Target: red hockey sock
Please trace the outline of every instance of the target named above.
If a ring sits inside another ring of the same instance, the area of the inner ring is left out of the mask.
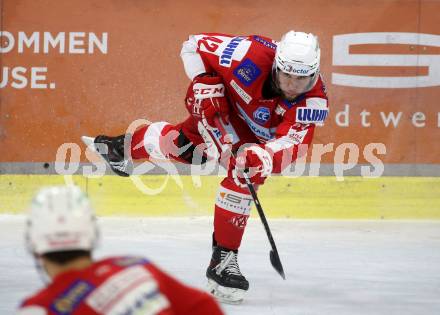
[[[175,126],[165,122],[154,122],[135,131],[132,137],[131,144],[131,153],[132,159],[147,159],[151,157],[155,159],[167,159],[171,155],[178,150],[176,145],[178,134]]]
[[[218,245],[233,250],[238,249],[240,245],[249,215],[252,202],[252,198],[247,189],[244,189],[237,186],[231,178],[227,177],[222,182],[217,197],[215,206],[214,227],[214,237]]]

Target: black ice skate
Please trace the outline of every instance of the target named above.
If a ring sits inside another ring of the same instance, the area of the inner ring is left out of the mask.
[[[131,160],[125,159],[124,156],[124,143],[125,135],[115,137],[111,137],[100,135],[95,138],[83,136],[82,140],[87,146],[91,146],[107,163],[111,168],[117,175],[126,177],[130,175],[133,167],[132,166]]]
[[[206,273],[208,280],[208,290],[221,302],[233,304],[237,304],[242,302],[245,294],[249,287],[249,283],[240,271],[237,259],[237,251],[233,251],[219,246],[214,246],[210,265],[207,270]]]

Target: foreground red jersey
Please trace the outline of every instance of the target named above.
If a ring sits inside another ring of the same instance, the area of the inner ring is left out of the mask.
[[[137,257],[114,257],[96,262],[88,268],[78,271],[71,271],[58,275],[49,286],[30,298],[25,300],[19,310],[19,314],[37,315],[48,314],[60,315],[69,314],[93,315],[98,314],[157,314],[161,315],[182,314],[223,314],[216,302],[209,294],[186,286],[172,278],[144,259]]]

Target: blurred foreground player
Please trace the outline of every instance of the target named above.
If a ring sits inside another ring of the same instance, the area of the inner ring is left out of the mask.
[[[209,294],[186,286],[166,274],[144,258],[131,256],[113,257],[98,261],[93,261],[91,255],[98,238],[98,232],[94,213],[85,194],[77,186],[61,186],[42,189],[33,199],[26,229],[26,239],[28,248],[34,257],[38,269],[48,281],[45,288],[23,302],[18,312],[19,315],[68,314],[94,315],[99,314],[156,314],[160,315],[171,314],[223,314],[216,302]]]
[[[260,35],[237,36],[224,34],[206,33],[192,35],[183,44],[181,55],[186,73],[191,81],[185,99],[185,105],[189,114],[188,118],[179,124],[173,125],[167,122],[154,122],[135,131],[131,137],[124,135],[113,137],[101,135],[91,140],[99,153],[98,145],[106,147],[100,152],[116,174],[129,177],[132,166],[131,159],[170,159],[184,163],[201,164],[214,159],[224,151],[220,141],[221,136],[219,130],[224,129],[233,137],[232,149],[238,157],[226,163],[227,175],[221,183],[214,204],[214,219],[213,250],[210,263],[206,272],[209,290],[222,302],[237,303],[242,301],[249,287],[249,281],[242,275],[238,262],[238,252],[250,213],[252,199],[242,175],[244,169],[250,169],[248,175],[255,188],[264,183],[266,178],[272,174],[279,174],[301,155],[300,145],[306,147],[311,144],[316,126],[323,123],[328,114],[328,103],[324,83],[320,74],[320,50],[317,37],[310,33],[289,31],[278,42]],[[150,104],[160,109],[161,104],[159,99],[157,104]],[[219,120],[223,128],[217,128]]]

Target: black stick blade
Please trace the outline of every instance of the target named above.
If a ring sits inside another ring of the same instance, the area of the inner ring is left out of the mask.
[[[271,263],[274,268],[280,275],[284,280],[286,279],[282,264],[277,251],[271,250],[270,253],[270,259]]]

